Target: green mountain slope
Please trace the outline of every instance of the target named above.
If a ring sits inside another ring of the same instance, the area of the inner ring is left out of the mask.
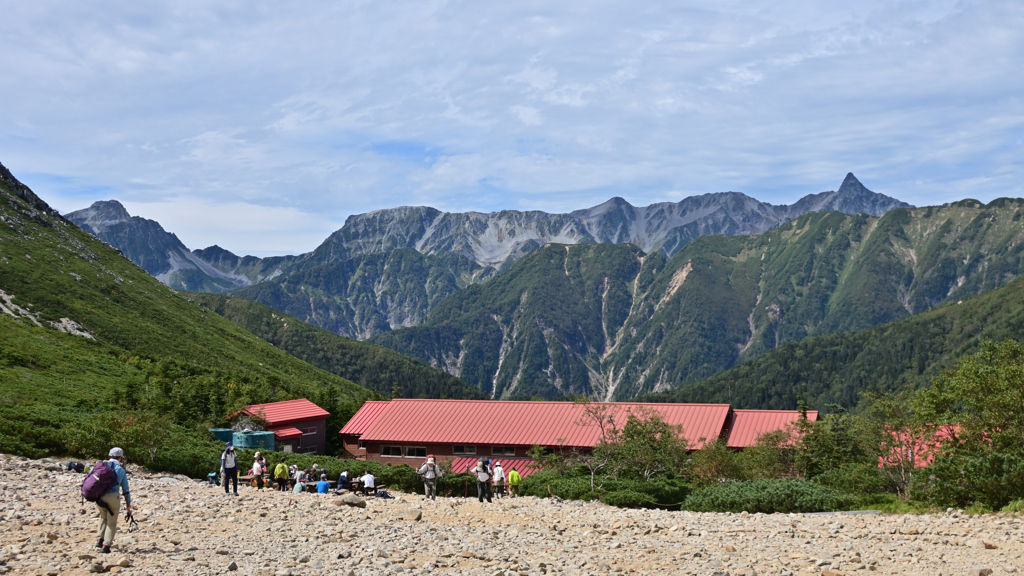
[[[735,407],[792,409],[800,396],[813,407],[822,408],[831,403],[849,407],[858,404],[862,390],[888,391],[926,386],[944,370],[953,367],[957,359],[975,352],[982,339],[1024,341],[1024,278],[998,289],[964,301],[943,306],[912,317],[866,330],[814,337],[791,343],[732,369],[702,381],[667,392],[641,396],[642,401],[665,402],[732,402]]]
[[[385,395],[409,398],[483,399],[483,395],[478,389],[470,387],[444,371],[424,365],[384,347],[361,342],[333,334],[253,301],[219,295],[194,293],[186,295],[187,299],[212,311],[303,361]]]
[[[707,236],[691,242],[668,261],[627,247],[592,249],[588,246],[548,246],[526,256],[503,275],[439,302],[422,326],[380,335],[374,341],[443,368],[496,397],[581,393],[605,399],[624,399],[696,382],[790,342],[811,336],[872,327],[997,288],[1023,273],[1024,228],[1019,224],[1024,201],[1002,199],[985,206],[970,200],[940,207],[894,210],[879,218],[833,212],[807,214],[760,236]]]
[[[116,251],[61,217],[0,165],[0,315],[3,319],[3,337],[0,341],[0,440],[54,452],[71,448],[68,432],[118,410],[171,418],[173,425],[192,442],[202,442],[205,427],[221,420],[228,411],[249,403],[308,397],[332,413],[331,426],[340,426],[364,400],[377,395],[347,380],[293,358],[223,318],[180,297]],[[26,429],[22,424],[28,420],[37,424]]]
[[[317,265],[245,288],[235,290],[231,294],[259,302],[332,332],[362,338],[390,330],[394,326],[408,326],[420,323],[435,304],[474,280],[483,268],[463,257],[454,255],[439,256],[425,255],[411,248],[400,248],[384,253],[353,256],[340,261]]]

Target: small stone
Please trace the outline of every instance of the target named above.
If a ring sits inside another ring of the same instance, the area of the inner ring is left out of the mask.
[[[227,569],[229,571],[236,571],[238,568],[238,564],[234,561],[232,561],[228,564]]]
[[[993,570],[989,568],[975,568],[969,571],[969,576],[990,576],[993,572]]]
[[[724,550],[728,553],[735,553],[737,549],[734,546],[730,545],[725,545]]]

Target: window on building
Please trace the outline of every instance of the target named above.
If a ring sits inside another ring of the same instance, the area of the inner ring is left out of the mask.
[[[310,446],[312,447],[303,448],[302,447],[301,452],[306,453],[314,453],[318,450],[316,446]]]
[[[462,455],[476,455],[476,446],[464,445],[455,445],[453,448],[453,454]]]
[[[504,446],[493,446],[492,449],[492,455],[497,456],[516,456],[515,447]]]
[[[402,447],[398,446],[381,446],[380,451],[380,455],[383,457],[402,457],[403,455]]]
[[[313,435],[317,433],[317,427],[313,426],[315,427],[310,427],[302,428],[300,429],[303,435]]]
[[[405,456],[411,458],[425,458],[427,454],[426,447],[405,447]]]
[[[365,450],[366,449],[366,445],[364,441],[360,440],[359,440],[357,444],[357,448]]]

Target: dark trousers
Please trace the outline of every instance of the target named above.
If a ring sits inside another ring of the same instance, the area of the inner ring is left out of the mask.
[[[277,490],[282,491],[286,491],[289,480],[288,478],[276,478],[277,486]]]
[[[258,475],[255,477],[257,488],[258,490],[262,490],[264,486],[264,481],[262,475]]]
[[[224,468],[224,485],[225,493],[229,493],[229,482],[233,483],[233,490],[236,495],[238,491],[238,467]]]
[[[492,502],[491,489],[491,485],[490,481],[481,481],[477,480],[477,489],[479,502],[483,502],[484,498],[489,502]]]

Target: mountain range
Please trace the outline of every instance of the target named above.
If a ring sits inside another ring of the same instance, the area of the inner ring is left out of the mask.
[[[239,257],[217,247],[191,252],[155,222],[129,216],[117,203],[102,203],[68,215],[167,282],[188,281],[177,287],[213,291],[230,288],[231,297],[196,294],[189,297],[228,319],[337,374],[356,377],[361,369],[332,368],[337,358],[358,360],[382,375],[381,366],[394,362],[378,352],[353,356],[324,332],[284,330],[297,318],[336,333],[356,335],[441,369],[492,398],[559,398],[578,395],[619,401],[639,396],[719,399],[735,387],[719,378],[794,350],[813,357],[816,350],[799,346],[867,330],[996,290],[1023,274],[1024,229],[1020,223],[1024,200],[1000,199],[985,205],[972,200],[918,209],[866,189],[850,173],[838,191],[807,196],[791,206],[773,207],[737,193],[712,194],[636,209],[620,199],[569,214],[514,212],[450,214],[427,208],[400,208],[353,216],[312,253],[272,258]],[[765,391],[760,376],[734,389],[745,404],[792,402],[792,395]],[[830,389],[807,394],[818,403],[837,397]],[[436,379],[436,389],[458,390],[461,383]],[[165,259],[142,256],[164,249]],[[380,379],[371,385],[381,392],[387,386]],[[339,352],[314,353],[313,348]]]
[[[132,216],[116,201],[95,202],[91,207],[66,214],[67,218],[114,247],[173,289],[213,293],[234,290],[234,294],[265,304],[338,334],[363,339],[400,327],[419,325],[439,301],[467,286],[491,278],[533,250],[550,243],[569,244],[632,244],[646,253],[657,252],[670,257],[697,238],[709,235],[758,235],[805,213],[831,211],[877,215],[910,205],[867,189],[849,173],[838,190],[808,195],[791,205],[775,206],[736,192],[712,193],[638,208],[617,197],[595,207],[565,214],[525,211],[448,213],[427,207],[403,207],[350,216],[342,227],[311,252],[299,255],[267,258],[240,257],[217,246],[191,251],[154,221]]]
[[[440,367],[496,398],[585,395],[610,400],[626,400],[641,394],[688,386],[790,342],[813,336],[870,328],[993,290],[1024,274],[1024,228],[1020,223],[1024,200],[1001,199],[986,205],[970,200],[939,207],[893,210],[880,217],[835,212],[806,214],[767,233],[754,236],[708,236],[696,239],[670,258],[629,245],[548,245],[521,259],[505,273],[446,298],[433,309],[421,326],[398,329],[375,336],[372,341]]]

